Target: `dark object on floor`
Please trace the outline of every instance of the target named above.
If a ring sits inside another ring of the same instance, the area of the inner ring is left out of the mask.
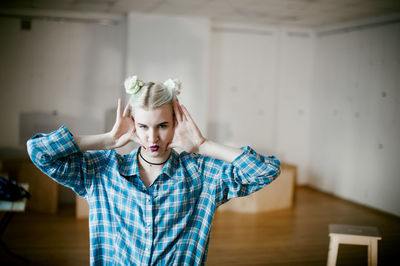
[[[21,200],[21,199],[25,198],[25,197],[29,199],[30,197],[30,193],[21,186],[18,185],[15,181],[11,181],[1,176],[0,177],[0,200],[13,201]]]

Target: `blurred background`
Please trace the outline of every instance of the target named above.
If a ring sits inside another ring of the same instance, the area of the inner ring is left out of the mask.
[[[75,203],[76,199],[72,191],[54,184],[47,184],[34,188],[31,169],[21,178],[20,162],[26,160],[26,141],[36,133],[53,131],[65,124],[74,135],[98,134],[110,130],[114,122],[116,105],[119,97],[126,103],[123,81],[127,76],[137,75],[145,81],[162,82],[169,78],[180,78],[183,87],[180,99],[188,108],[204,135],[215,141],[235,146],[249,145],[262,154],[276,156],[283,162],[297,169],[289,187],[306,187],[315,192],[357,205],[394,220],[394,227],[400,225],[400,173],[398,169],[400,152],[400,2],[387,0],[178,0],[21,0],[0,2],[0,155],[4,175],[28,182],[37,195],[50,197],[46,191],[55,190],[46,203],[53,202],[50,207],[42,202],[31,209],[45,213],[58,214],[58,204]],[[122,155],[130,152],[134,146],[130,145],[118,150]],[[295,206],[296,191],[290,190],[291,207]],[[16,240],[8,245],[24,253]],[[11,222],[9,231],[18,232],[17,226]],[[327,251],[328,242],[326,242],[321,254]],[[393,239],[400,240],[396,231]]]

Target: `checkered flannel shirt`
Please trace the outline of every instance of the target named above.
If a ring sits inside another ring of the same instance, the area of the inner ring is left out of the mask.
[[[230,163],[193,153],[183,152],[179,154],[174,151],[158,176],[148,189],[140,179],[137,157],[138,147],[124,157],[113,150],[80,151],[70,132],[64,125],[49,134],[37,133],[27,143],[27,148],[31,159],[37,167],[55,181],[70,188],[89,202],[90,260],[91,265],[205,265],[214,213],[217,207],[232,198],[245,196],[259,190],[272,181],[280,174],[280,163],[275,156],[262,156],[248,146],[242,147],[243,153]]]

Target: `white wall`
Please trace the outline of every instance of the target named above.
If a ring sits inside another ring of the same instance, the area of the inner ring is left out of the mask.
[[[75,128],[73,133],[79,134],[86,133],[96,133],[95,130],[104,131],[105,115],[106,110],[115,107],[121,91],[124,45],[124,23],[114,26],[107,26],[75,22],[61,22],[41,20],[33,20],[31,31],[20,31],[20,20],[14,19],[0,18],[0,35],[4,37],[0,43],[0,118],[2,129],[0,133],[0,147],[8,146],[15,147],[20,146],[19,139],[19,116],[21,112],[42,112],[52,114],[54,111],[61,115],[78,118],[98,126],[89,130],[82,128]]]
[[[398,168],[400,153],[400,23],[373,27],[368,27],[348,32],[339,32],[327,35],[320,35],[316,40],[316,48],[315,81],[313,90],[310,143],[311,147],[311,173],[309,183],[315,187],[353,201],[389,212],[400,216],[400,176]]]
[[[304,29],[291,29],[288,28],[280,30],[279,54],[280,58],[279,63],[278,82],[277,105],[277,146],[276,151],[282,161],[293,164],[297,166],[297,184],[304,184],[308,182],[310,172],[309,169],[310,138],[311,97],[313,80],[314,48],[315,40],[313,31]]]
[[[266,155],[274,154],[285,162],[294,164],[298,166],[298,180],[300,184],[306,182],[308,174],[310,98],[311,94],[314,35],[310,30],[272,27],[257,27],[238,24],[213,24],[210,72],[209,113],[209,136],[220,142],[235,146],[250,145],[259,152]]]
[[[122,71],[124,67],[124,40],[125,26],[123,20],[119,25],[107,26],[77,22],[60,22],[44,20],[33,20],[31,31],[20,31],[20,20],[0,18],[0,36],[3,36],[0,45],[0,122],[1,126],[0,135],[0,148],[11,147],[25,149],[25,142],[20,140],[20,136],[28,138],[39,132],[49,132],[64,124],[75,134],[98,134],[104,132],[106,111],[115,107],[121,94]],[[74,196],[69,189],[61,187],[59,195],[62,202],[69,202],[74,200]],[[22,119],[29,117],[33,118],[48,117],[20,125],[21,113],[25,113]],[[20,132],[20,128],[29,132]]]
[[[400,33],[399,24],[388,25],[383,23],[370,27],[369,23],[380,23],[375,20],[332,26],[332,30],[350,26],[355,27],[355,31],[346,31],[328,35],[315,35],[315,31],[273,27],[259,27],[236,24],[214,24],[211,41],[210,88],[209,97],[208,135],[219,141],[236,146],[250,144],[261,153],[277,155],[282,161],[298,165],[298,183],[309,185],[344,198],[400,216],[400,198],[397,191],[400,186],[400,176],[396,166],[400,157]]]

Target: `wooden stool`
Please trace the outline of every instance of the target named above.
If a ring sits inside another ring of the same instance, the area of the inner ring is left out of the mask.
[[[364,245],[368,245],[368,265],[371,266],[371,265],[375,266],[377,265],[378,245],[378,240],[381,240],[381,235],[376,227],[366,226],[343,225],[335,224],[329,224],[329,232],[330,240],[328,256],[327,266],[332,266],[336,265],[339,244]]]

